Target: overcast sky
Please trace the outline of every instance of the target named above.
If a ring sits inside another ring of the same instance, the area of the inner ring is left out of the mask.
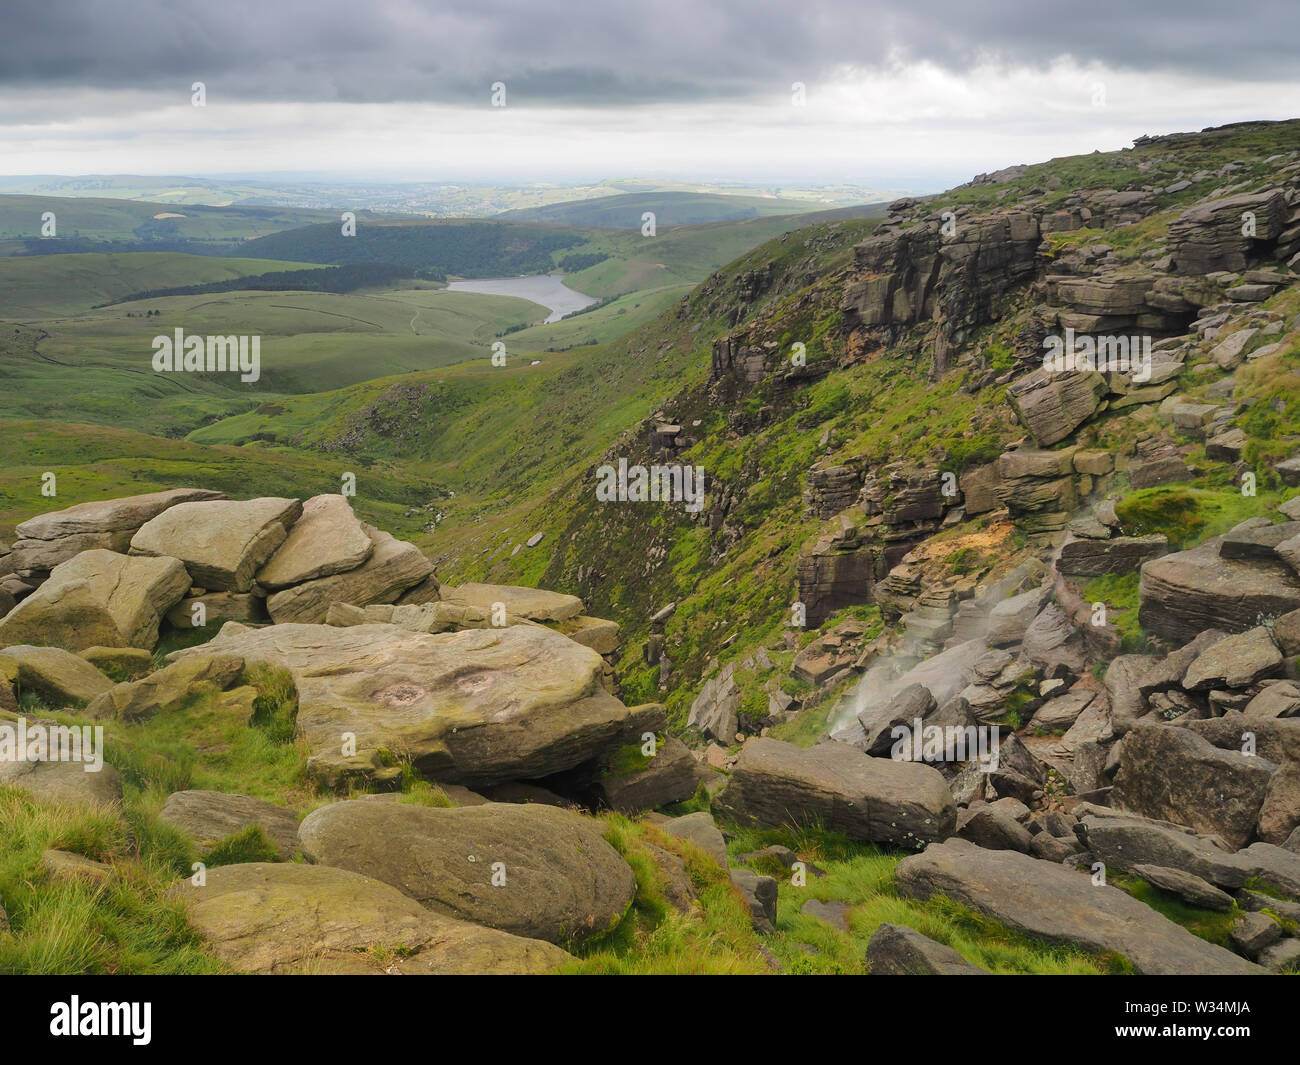
[[[291,172],[422,180],[594,180],[611,176],[672,176],[698,180],[850,182],[927,192],[1004,165],[1127,145],[1137,136],[1250,119],[1300,117],[1300,4],[1293,0],[1204,3],[1199,0],[779,0],[656,0],[635,6],[619,0],[460,1],[405,0],[4,0],[0,53],[0,174],[235,174]],[[506,86],[506,107],[491,106],[495,82]],[[191,105],[196,80],[206,87],[206,107]],[[805,86],[802,107],[791,90],[797,81]]]

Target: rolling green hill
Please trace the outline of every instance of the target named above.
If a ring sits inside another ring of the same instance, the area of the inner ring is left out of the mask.
[[[264,273],[275,269],[294,270],[304,268],[300,262],[269,262],[265,259],[221,258],[173,252],[132,252],[0,257],[0,319],[29,321],[78,313],[143,290],[218,281]]]
[[[47,240],[79,238],[108,241],[178,239],[221,244],[236,242],[318,222],[338,221],[338,211],[271,207],[176,205],[111,198],[86,198],[43,195],[0,194],[0,238],[42,238],[42,213],[53,212],[56,217],[56,236]]]
[[[771,197],[709,194],[668,191],[633,193],[579,200],[504,212],[497,218],[514,221],[531,221],[615,229],[641,229],[643,212],[654,212],[657,226],[676,226],[780,215],[791,215],[820,210],[824,205],[812,202]]]
[[[360,224],[354,237],[343,237],[337,224],[314,225],[251,240],[240,249],[244,254],[269,258],[336,264],[382,262],[428,272],[430,276],[452,275],[461,277],[482,278],[548,272],[554,268],[553,252],[565,251],[585,242],[584,234],[569,228],[491,221],[448,220],[444,221],[372,224]]]
[[[379,377],[486,358],[502,325],[522,325],[545,317],[544,309],[520,299],[415,288],[367,294],[267,292],[168,297],[43,322],[40,330],[4,325],[0,338],[0,417],[53,418],[118,425],[163,435],[181,435],[206,422],[248,410],[284,395],[320,392]],[[152,371],[152,338],[181,326],[190,335],[260,335],[261,379],[247,384],[228,374],[157,374]],[[146,309],[159,313],[143,318]]]

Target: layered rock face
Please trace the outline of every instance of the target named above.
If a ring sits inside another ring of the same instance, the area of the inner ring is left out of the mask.
[[[938,326],[934,370],[941,373],[947,366],[947,352],[964,342],[973,328],[988,321],[995,298],[1034,274],[1040,236],[1039,219],[1029,212],[1013,211],[966,219],[960,210],[950,220],[931,218],[907,228],[897,228],[898,220],[892,215],[883,220],[876,234],[855,248],[855,279],[845,291],[842,307],[852,320],[866,327],[896,328],[932,321]]]
[[[1171,224],[1169,234],[1173,269],[1182,274],[1202,275],[1217,271],[1240,271],[1261,254],[1261,245],[1275,245],[1286,231],[1300,222],[1300,205],[1293,190],[1275,188],[1256,193],[1236,195],[1193,205]]]

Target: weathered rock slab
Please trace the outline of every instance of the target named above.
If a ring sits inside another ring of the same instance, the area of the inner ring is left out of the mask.
[[[57,647],[18,645],[4,648],[0,656],[16,664],[16,678],[21,689],[34,691],[53,708],[82,707],[113,687],[112,681],[92,665],[80,657]]]
[[[868,942],[866,956],[869,972],[873,975],[988,975],[987,971],[969,962],[955,950],[905,926],[882,923]]]
[[[988,851],[960,840],[947,840],[903,860],[896,869],[895,880],[903,895],[924,900],[939,894],[986,915],[1019,932],[1097,952],[1113,952],[1126,958],[1139,974],[1248,974],[1259,969],[1228,951],[1200,939],[1118,888],[1093,883],[1091,876],[1011,851]]]
[[[363,564],[347,571],[304,582],[274,593],[266,601],[271,619],[278,624],[324,622],[332,603],[345,603],[357,606],[393,602],[408,589],[423,582],[433,572],[433,564],[412,544],[398,540],[384,531],[365,526],[374,550]]]
[[[131,540],[130,554],[178,558],[184,563],[193,583],[208,590],[247,592],[252,588],[254,575],[285,540],[289,528],[302,512],[302,501],[289,498],[264,497],[247,500],[222,500],[179,503],[144,524]]]
[[[155,645],[162,616],[189,590],[190,578],[181,562],[173,558],[138,558],[103,550],[90,550],[79,554],[56,567],[47,581],[0,620],[0,644],[44,644],[77,651],[93,646],[137,647],[148,651]]]
[[[299,698],[298,727],[309,748],[309,770],[320,779],[336,782],[351,774],[373,777],[385,773],[384,752],[401,753],[430,779],[472,786],[548,776],[579,765],[621,741],[629,710],[600,686],[605,662],[598,654],[544,627],[527,625],[436,634],[413,633],[390,625],[333,626],[284,624],[254,630],[231,622],[208,645],[174,653],[170,662],[201,654],[228,653],[242,657],[248,666],[259,664],[286,669],[294,678]],[[347,733],[355,736],[356,754],[345,751]]]
[[[292,811],[249,796],[204,790],[185,790],[169,795],[158,818],[188,835],[205,851],[222,839],[255,824],[261,827],[270,841],[276,845],[282,859],[289,860],[298,850],[298,819]]]
[[[312,812],[300,825],[299,836],[304,854],[312,862],[344,868],[387,883],[436,913],[555,943],[580,940],[606,931],[621,919],[637,890],[630,867],[604,838],[599,822],[540,803],[523,805],[494,803],[451,809],[362,800],[335,803]]]
[[[1284,563],[1224,558],[1219,555],[1220,539],[1215,538],[1197,547],[1146,562],[1141,568],[1139,621],[1148,632],[1182,644],[1193,639],[1203,631],[1214,628],[1229,632],[1242,632],[1259,624],[1261,618],[1278,617],[1300,608],[1300,578]]]
[[[172,892],[186,906],[188,920],[207,942],[212,953],[235,970],[248,973],[322,972],[343,974],[382,973],[463,975],[478,974],[528,974],[550,971],[574,959],[551,943],[527,939],[434,914],[387,884],[343,869],[300,864],[250,863],[209,869],[203,888],[183,880]]]
[[[1251,840],[1276,764],[1262,758],[1219,748],[1189,729],[1166,725],[1137,725],[1125,735],[1112,800],[1116,808],[1187,826],[1199,832],[1218,835],[1235,851]]]
[[[304,501],[301,515],[290,530],[288,536],[257,574],[257,582],[267,589],[277,589],[351,570],[364,563],[372,554],[374,546],[361,521],[355,517],[346,497],[339,495],[319,495]]]
[[[576,596],[540,589],[518,586],[466,583],[455,587],[443,586],[441,597],[443,601],[463,606],[476,608],[490,616],[495,604],[503,604],[507,613],[539,622],[561,622],[580,616],[584,609],[582,601]]]
[[[224,499],[223,493],[191,488],[181,488],[164,491],[106,500],[91,501],[35,517],[19,524],[15,530],[18,537],[24,539],[52,540],[72,536],[134,532],[149,521],[171,507],[181,503]]]
[[[729,783],[715,799],[715,806],[743,824],[777,827],[804,824],[811,818],[820,818],[825,827],[856,840],[916,846],[951,835],[956,826],[956,807],[942,774],[925,764],[870,757],[844,744],[828,742],[807,749],[766,737],[748,742],[733,769]]]

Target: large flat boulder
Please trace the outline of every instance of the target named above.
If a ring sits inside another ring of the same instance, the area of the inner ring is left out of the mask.
[[[1094,885],[1090,875],[1009,850],[986,850],[956,839],[930,845],[924,852],[904,859],[895,870],[895,881],[902,894],[925,901],[939,894],[994,919],[1019,933],[1100,953],[1113,952],[1127,959],[1139,974],[1250,974],[1259,968],[1228,951],[1203,940],[1121,890],[1108,885]]]
[[[432,913],[395,889],[377,880],[339,868],[299,864],[249,863],[208,869],[203,887],[184,880],[171,891],[186,906],[188,922],[206,940],[211,953],[238,972],[258,974],[305,972],[350,974],[379,973],[461,975],[542,973],[574,960],[553,944],[518,937]]]
[[[252,825],[260,826],[285,860],[292,858],[298,848],[298,819],[292,811],[249,796],[205,790],[186,790],[170,794],[159,814],[159,819],[189,836],[204,851],[209,850],[219,841]]]
[[[1164,725],[1136,725],[1124,736],[1112,799],[1116,808],[1179,824],[1200,832],[1219,835],[1234,850],[1245,846],[1253,834],[1276,764],[1260,756],[1220,749],[1189,729]]]
[[[373,554],[374,544],[360,520],[354,515],[346,497],[335,494],[311,497],[303,505],[302,512],[283,543],[257,574],[257,582],[267,589],[278,589],[351,570],[365,562]]]
[[[336,782],[351,774],[381,776],[391,754],[402,754],[431,779],[470,786],[546,776],[577,766],[622,740],[629,710],[601,686],[604,662],[598,654],[544,627],[526,625],[435,634],[414,633],[391,625],[334,626],[282,624],[254,630],[231,622],[206,646],[173,653],[169,661],[218,652],[239,655],[249,665],[262,664],[285,669],[294,677],[299,699],[297,725],[309,748],[309,769],[317,778]],[[352,755],[346,733],[355,737],[356,753]]]
[[[194,584],[208,590],[250,592],[255,574],[285,540],[289,529],[302,512],[301,500],[277,497],[262,497],[244,501],[226,500],[181,503],[168,509],[142,526],[131,540],[131,555],[178,557],[185,565]]]
[[[78,651],[92,646],[152,648],[156,644],[161,617],[187,592],[191,581],[183,564],[175,558],[138,558],[103,550],[92,550],[81,553],[56,567],[47,581],[0,620],[0,644],[43,644]]]
[[[714,808],[742,824],[776,828],[803,824],[819,818],[827,829],[842,832],[853,840],[917,846],[952,835],[956,825],[956,807],[946,781],[938,771],[921,763],[871,757],[845,744],[830,741],[807,749],[767,737],[751,740],[742,751],[725,788],[715,797]]]
[[[539,622],[561,622],[581,615],[584,607],[581,599],[572,595],[534,588],[476,583],[467,583],[455,587],[443,586],[440,597],[443,601],[463,606],[476,608],[490,616],[496,603],[504,604],[507,614]]]
[[[609,930],[623,917],[635,894],[636,884],[631,868],[604,838],[600,822],[549,805],[492,803],[462,808],[437,808],[362,799],[331,804],[311,813],[298,829],[303,853],[311,862],[345,868],[391,885],[429,909],[448,916],[555,943],[578,941]]]
[[[882,923],[873,934],[867,945],[866,958],[870,975],[988,975],[987,971],[971,963],[950,947],[937,942],[909,927],[886,923]]]
[[[1266,842],[1256,842],[1238,852],[1226,851],[1209,837],[1198,836],[1169,823],[1125,815],[1108,809],[1103,817],[1092,813],[1079,819],[1083,837],[1094,858],[1124,871],[1146,864],[1182,870],[1229,890],[1239,889],[1251,881],[1262,881],[1292,899],[1300,899],[1300,854]]]
[[[49,571],[83,551],[102,549],[126,554],[133,533],[130,529],[119,533],[77,533],[51,540],[27,539],[17,541],[5,560],[13,572]]]
[[[387,533],[366,525],[365,530],[372,543],[372,553],[363,564],[347,571],[304,582],[274,593],[267,599],[267,607],[273,621],[278,624],[297,623],[324,623],[331,604],[336,602],[360,606],[394,602],[405,590],[421,583],[433,572],[433,565],[412,543],[398,540]]]
[[[1238,633],[1257,626],[1262,618],[1275,618],[1300,608],[1300,578],[1284,563],[1259,559],[1223,558],[1219,552],[1221,538],[1214,538],[1197,547],[1148,561],[1141,566],[1139,621],[1148,632],[1179,643],[1190,641],[1208,628]]]
[[[84,706],[113,687],[112,681],[83,658],[57,647],[16,645],[0,649],[0,657],[15,664],[14,672],[20,689],[36,692],[51,708],[77,707]]]
[[[98,770],[87,769],[91,762],[55,761],[16,761],[0,760],[0,787],[17,788],[39,801],[70,806],[116,810],[121,805],[122,783],[120,775],[114,767],[104,762]]]
[[[224,499],[223,493],[191,488],[181,488],[114,499],[85,502],[65,509],[40,515],[19,524],[15,530],[19,539],[52,540],[75,536],[129,533],[133,534],[143,525],[172,506],[187,502]]]
[[[1282,656],[1265,626],[1258,626],[1218,641],[1199,654],[1189,665],[1182,679],[1182,686],[1190,691],[1206,691],[1225,688],[1245,688],[1264,678],[1280,672],[1283,664]]]
[[[1072,576],[1095,576],[1134,572],[1145,562],[1163,555],[1168,551],[1168,539],[1160,533],[1148,536],[1134,537],[1119,536],[1106,539],[1075,539],[1062,545],[1057,564],[1058,572]]]

